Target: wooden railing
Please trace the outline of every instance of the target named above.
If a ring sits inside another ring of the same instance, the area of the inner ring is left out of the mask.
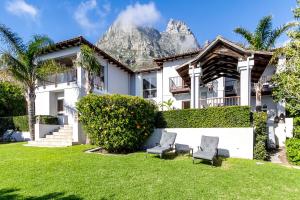
[[[187,83],[179,76],[175,77],[170,77],[169,80],[169,91],[172,93],[176,93],[187,92],[189,91],[189,87]]]
[[[233,96],[231,97],[220,97],[214,98],[200,99],[199,102],[201,108],[209,107],[226,106],[235,106],[240,105],[240,96]]]

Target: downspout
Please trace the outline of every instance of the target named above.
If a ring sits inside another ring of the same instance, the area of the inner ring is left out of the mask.
[[[106,68],[106,77],[107,75],[106,80],[106,93],[108,93],[108,81],[109,83],[108,78],[108,69],[109,63],[108,65],[108,61],[107,59]]]

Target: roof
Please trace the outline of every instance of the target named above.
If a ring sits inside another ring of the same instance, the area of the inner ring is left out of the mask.
[[[202,57],[220,41],[227,44],[231,46],[237,50],[244,53],[249,55],[249,56],[253,54],[259,54],[263,55],[272,56],[273,54],[272,52],[264,51],[257,51],[249,50],[240,46],[233,42],[224,38],[221,36],[217,36],[217,38],[203,49],[202,50],[195,58],[188,61],[177,67],[177,69],[181,69],[180,68],[185,66],[191,63],[193,63],[198,60]]]
[[[42,54],[50,53],[58,50],[62,50],[68,48],[82,45],[84,44],[95,50],[98,54],[104,57],[104,59],[107,59],[110,63],[114,64],[118,67],[128,72],[129,73],[133,73],[133,70],[131,69],[127,66],[111,56],[93,44],[91,43],[82,36],[81,36],[70,39],[62,41],[50,46],[46,48],[42,51]]]
[[[156,61],[157,65],[161,66],[163,63],[163,62],[176,60],[179,59],[190,57],[194,56],[198,54],[202,51],[202,49],[198,49],[193,51],[192,51],[179,54],[177,54],[165,57],[159,58],[155,58],[154,61],[155,63]]]
[[[255,51],[247,49],[232,42],[220,36],[218,36],[214,41],[207,46],[195,57],[184,63],[176,68],[177,71],[184,80],[188,81],[189,77],[188,73],[189,65],[196,65],[200,64],[206,77],[205,78],[203,74],[203,82],[209,82],[214,78],[219,76],[223,74],[225,76],[235,78],[239,78],[239,73],[237,70],[237,64],[240,59],[246,60],[245,59],[253,54],[254,58],[255,64],[251,72],[251,78],[253,82],[257,82],[268,64],[273,54],[272,52],[262,51]]]

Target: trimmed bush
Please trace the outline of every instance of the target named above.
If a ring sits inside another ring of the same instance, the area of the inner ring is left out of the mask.
[[[267,120],[267,113],[263,112],[255,112],[253,115],[254,135],[255,139],[254,150],[254,159],[261,160],[267,160],[269,156],[267,150],[267,128],[266,124]]]
[[[300,165],[300,139],[296,138],[291,138],[286,141],[286,151],[288,160],[293,164],[298,165]]]
[[[156,109],[157,109],[154,103],[139,97],[120,95],[103,95],[99,96],[91,94],[82,98],[77,104],[77,108],[79,112],[79,119],[83,124],[84,128],[92,143],[99,145],[110,152],[125,153],[134,151],[139,149],[149,135],[153,132]]]
[[[0,115],[1,117],[12,116],[16,116],[25,115],[26,113],[26,101],[21,88],[18,86],[8,82],[0,82]]]
[[[5,131],[11,129],[21,131],[29,131],[28,118],[27,114],[26,116],[22,116],[6,117],[0,117],[0,135],[3,135]]]
[[[51,124],[55,125],[59,123],[58,120],[58,118],[53,116],[45,115],[38,115],[37,117],[36,115],[36,120],[38,120],[40,124]]]
[[[156,120],[156,127],[159,128],[215,128],[220,127],[224,128],[237,127],[251,127],[251,120],[250,107],[246,106],[229,106],[227,107],[211,107],[203,109],[191,109],[175,110],[165,111],[157,113]]]
[[[295,117],[293,120],[294,128],[293,133],[293,137],[296,138],[300,139],[300,117]]]

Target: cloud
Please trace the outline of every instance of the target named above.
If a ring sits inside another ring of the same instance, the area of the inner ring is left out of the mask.
[[[114,24],[118,26],[120,26],[125,30],[131,29],[132,27],[141,26],[152,26],[158,22],[161,18],[161,14],[160,13],[153,2],[151,2],[147,4],[143,4],[137,3],[133,5],[128,5],[125,10],[121,11],[116,19]]]
[[[105,23],[105,18],[110,12],[111,10],[109,2],[104,4],[100,7],[98,4],[97,0],[86,0],[88,1],[81,2],[77,8],[75,12],[74,17],[76,21],[87,34],[92,34],[97,33],[97,29],[101,28]],[[89,15],[93,15],[95,17],[93,21]]]
[[[38,15],[38,9],[32,5],[25,2],[27,1],[23,0],[13,0],[8,2],[7,2],[6,6],[6,10],[11,13],[18,16],[29,16],[33,18],[34,20]]]

